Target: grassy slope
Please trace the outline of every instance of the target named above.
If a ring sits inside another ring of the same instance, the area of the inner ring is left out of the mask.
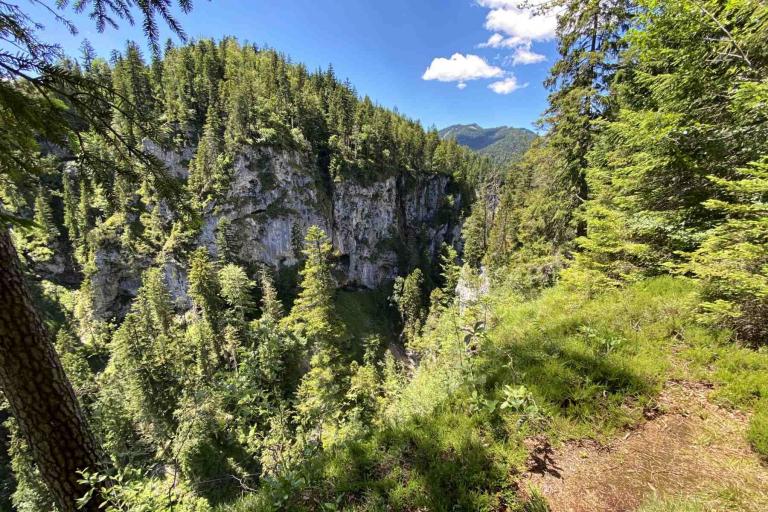
[[[454,314],[446,315],[429,338],[441,347],[423,361],[417,374],[369,437],[343,444],[316,461],[289,500],[292,510],[315,509],[323,504],[337,503],[347,510],[533,510],[518,500],[517,483],[529,454],[524,441],[534,435],[544,435],[556,446],[568,439],[591,438],[606,441],[624,429],[643,421],[643,409],[655,399],[667,379],[706,380],[715,384],[714,400],[733,408],[764,410],[768,391],[768,353],[738,347],[728,342],[727,335],[700,326],[695,318],[696,288],[691,281],[666,277],[654,279],[591,299],[558,287],[529,302],[521,302],[500,290],[491,297],[492,327],[473,358],[466,355],[456,327],[463,320]],[[252,496],[230,509],[238,511],[270,509],[263,497]],[[752,439],[756,447],[765,442],[765,416],[754,416]]]

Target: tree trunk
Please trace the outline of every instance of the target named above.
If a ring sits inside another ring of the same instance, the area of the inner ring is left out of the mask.
[[[96,470],[101,459],[98,446],[88,427],[85,417],[39,315],[36,310],[22,273],[20,263],[7,228],[0,226],[0,384],[20,428],[28,443],[43,478],[62,512],[72,512],[77,510],[76,500],[87,493],[87,488],[78,483],[79,471],[86,469]],[[97,499],[80,510],[97,511]]]

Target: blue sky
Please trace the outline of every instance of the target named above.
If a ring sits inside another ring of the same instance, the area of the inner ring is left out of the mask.
[[[177,16],[190,37],[199,38],[232,35],[243,41],[272,46],[312,69],[332,63],[339,77],[348,77],[360,94],[368,94],[374,101],[420,120],[426,126],[444,127],[456,123],[477,123],[485,127],[504,125],[531,127],[546,106],[547,93],[542,84],[555,55],[553,16],[534,16],[527,10],[518,8],[519,0],[388,0],[383,2],[362,0],[197,0],[191,13]],[[65,13],[81,30],[73,37],[40,8],[22,1],[20,6],[46,25],[41,35],[44,40],[58,42],[68,54],[77,55],[82,39],[87,38],[100,55],[108,56],[112,49],[124,47],[126,39],[143,40],[140,29],[123,23],[119,30],[109,29],[99,34],[85,14]]]

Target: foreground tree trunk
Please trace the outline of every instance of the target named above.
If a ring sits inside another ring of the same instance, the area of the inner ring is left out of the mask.
[[[42,476],[62,512],[71,512],[77,510],[76,500],[88,491],[78,482],[78,471],[89,468],[95,471],[100,460],[99,449],[87,425],[84,415],[39,315],[34,306],[23,276],[18,258],[7,228],[0,226],[0,385],[23,434],[29,444]],[[80,510],[97,511],[95,499]]]

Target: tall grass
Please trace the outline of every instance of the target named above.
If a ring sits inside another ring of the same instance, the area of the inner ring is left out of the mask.
[[[768,394],[768,354],[733,345],[726,334],[703,326],[697,320],[698,291],[695,282],[683,278],[659,277],[592,298],[556,286],[534,300],[526,301],[504,289],[494,291],[489,299],[489,327],[474,350],[466,350],[460,312],[448,310],[419,343],[425,357],[395,401],[386,405],[367,434],[324,451],[312,461],[312,476],[290,491],[290,510],[341,509],[348,510],[545,510],[543,501],[523,503],[518,497],[516,483],[528,455],[523,440],[534,434],[547,437],[554,444],[572,438],[606,438],[642,419],[643,406],[651,404],[668,378],[709,380],[717,385],[714,398],[735,407],[752,408]],[[749,438],[760,451],[768,449],[766,411],[758,407]],[[234,511],[272,510],[268,494],[261,492],[226,510]],[[648,510],[668,510],[663,503],[649,505]]]

